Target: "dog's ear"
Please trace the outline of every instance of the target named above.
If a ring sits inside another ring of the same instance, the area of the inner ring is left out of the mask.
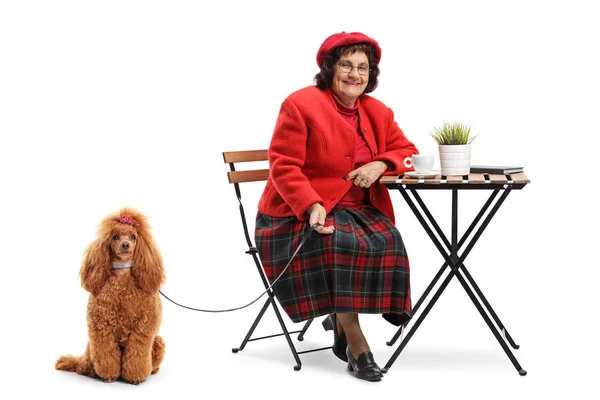
[[[153,239],[149,234],[138,231],[138,239],[136,243],[132,272],[140,288],[145,291],[151,293],[157,292],[165,281],[165,274],[162,257],[155,245]]]
[[[110,276],[111,260],[108,243],[105,238],[98,238],[88,246],[84,253],[84,259],[80,271],[81,283],[84,289],[93,294],[96,294],[103,286]]]

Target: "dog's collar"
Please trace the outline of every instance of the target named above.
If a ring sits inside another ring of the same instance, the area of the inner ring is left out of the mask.
[[[131,260],[129,261],[123,262],[117,261],[113,261],[112,266],[113,269],[124,269],[131,268],[133,264],[133,261]]]

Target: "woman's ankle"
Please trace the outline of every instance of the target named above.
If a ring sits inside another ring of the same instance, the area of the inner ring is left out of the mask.
[[[355,345],[350,345],[352,344],[348,343],[348,347],[349,351],[353,354],[354,359],[358,359],[359,356],[365,352],[369,352],[371,351],[369,346],[367,343]]]
[[[344,332],[344,328],[339,319],[340,318],[335,318],[335,321],[338,334],[339,335]]]

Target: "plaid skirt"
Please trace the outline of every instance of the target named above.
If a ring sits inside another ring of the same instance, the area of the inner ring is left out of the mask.
[[[374,207],[367,206],[353,209],[335,209],[326,216],[326,226],[335,225],[334,233],[326,236],[313,231],[285,272],[273,287],[276,298],[294,323],[331,313],[358,313],[381,314],[389,322],[399,327],[413,316],[410,295],[409,262],[400,233],[387,217]],[[256,219],[255,236],[258,251],[265,273],[271,284],[281,274],[309,228],[308,221],[300,221],[294,217],[270,217],[259,212]]]

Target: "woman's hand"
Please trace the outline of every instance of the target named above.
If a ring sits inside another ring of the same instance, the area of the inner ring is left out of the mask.
[[[388,168],[387,163],[380,161],[372,161],[372,162],[365,164],[358,168],[350,172],[345,179],[346,181],[350,180],[354,180],[354,185],[364,188],[369,188]]]
[[[308,208],[306,212],[309,216],[309,226],[313,226],[315,224],[320,224],[315,229],[315,231],[321,234],[332,234],[335,228],[332,226],[325,227],[324,225],[325,223],[326,211],[324,207],[319,203],[315,203]]]

